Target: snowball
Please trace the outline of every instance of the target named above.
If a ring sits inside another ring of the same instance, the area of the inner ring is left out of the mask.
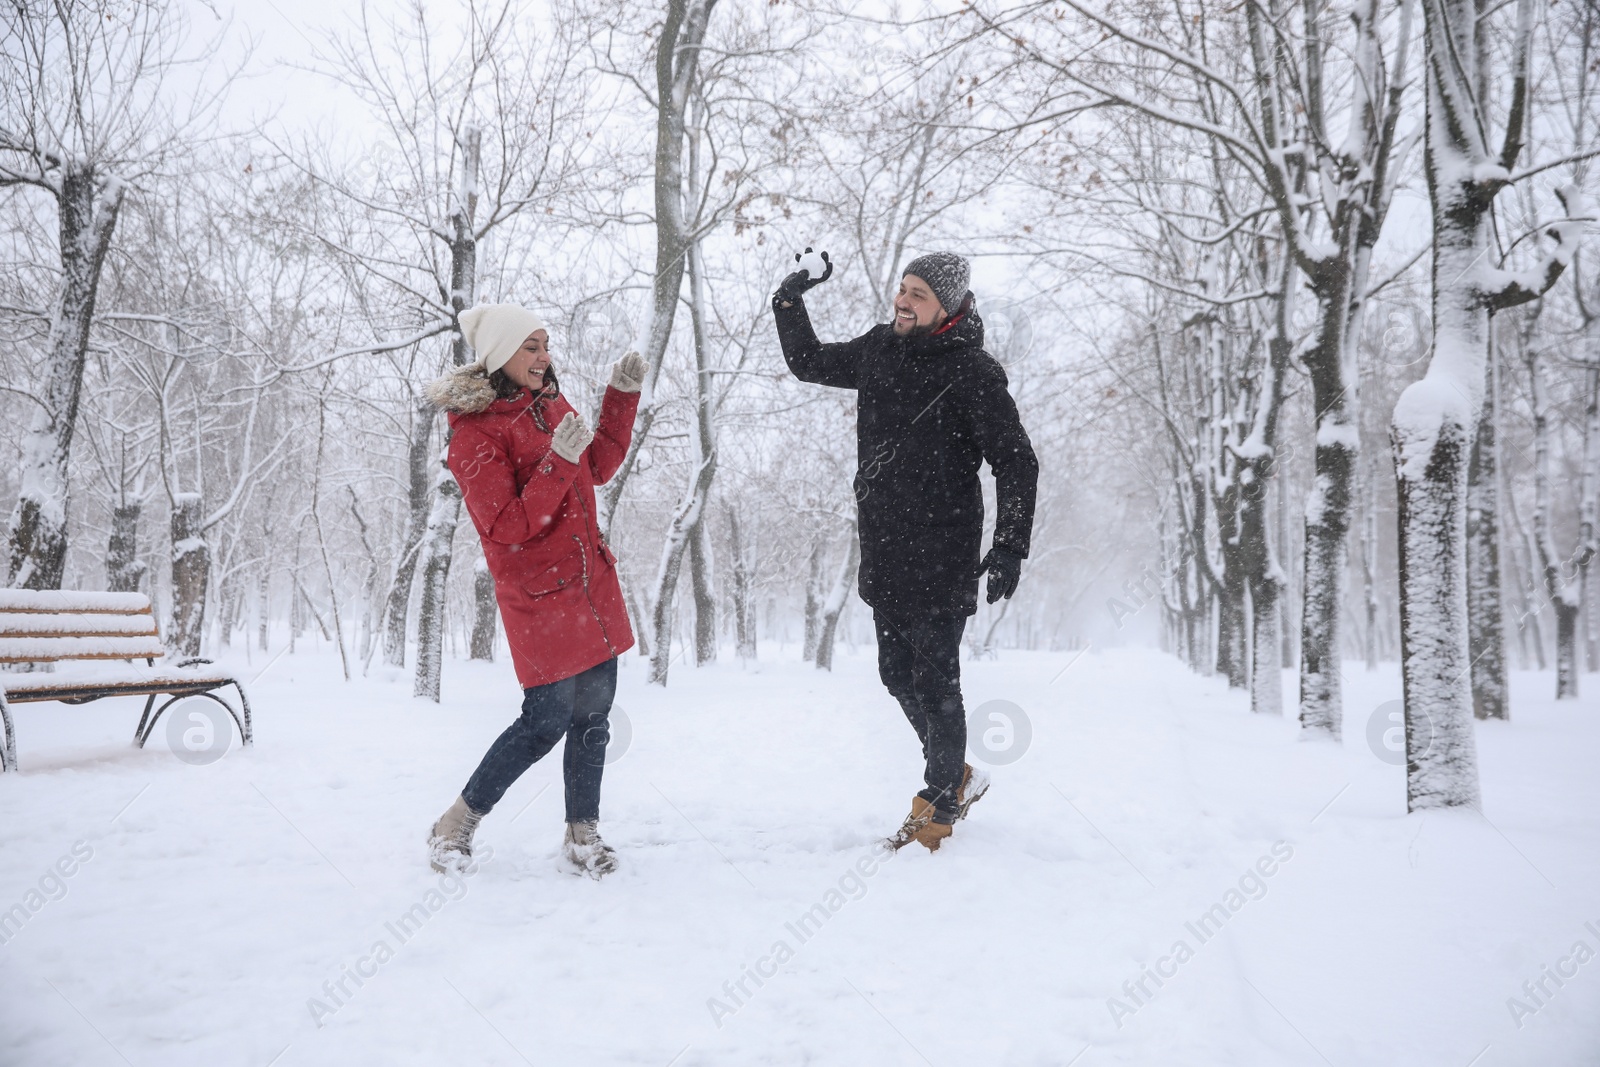
[[[807,250],[798,260],[797,269],[806,271],[811,279],[821,278],[827,269],[827,264],[823,259],[821,253]]]

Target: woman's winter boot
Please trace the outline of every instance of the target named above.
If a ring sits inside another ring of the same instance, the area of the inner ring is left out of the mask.
[[[564,859],[576,869],[575,873],[582,873],[596,879],[613,872],[617,865],[615,850],[605,843],[598,833],[596,820],[567,822],[563,848]]]
[[[433,826],[428,841],[431,867],[441,873],[458,871],[470,862],[472,855],[472,841],[473,835],[484,813],[476,812],[468,806],[464,798],[458,796],[455,801]]]

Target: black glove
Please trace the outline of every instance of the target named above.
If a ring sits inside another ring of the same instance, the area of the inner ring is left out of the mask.
[[[992,546],[980,565],[979,574],[988,571],[987,590],[987,603],[993,604],[1002,598],[1010,598],[1016,590],[1019,580],[1022,557],[1014,552],[999,545]]]
[[[813,277],[807,269],[794,271],[784,278],[775,292],[773,297],[775,305],[789,306],[807,291],[830,277],[834,267],[828,254],[825,250],[819,254],[826,265],[824,272],[819,277]],[[802,259],[803,255],[812,253],[813,249],[809,245],[803,253],[794,254],[797,263]]]

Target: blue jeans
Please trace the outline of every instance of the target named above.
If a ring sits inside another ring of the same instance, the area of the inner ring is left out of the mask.
[[[614,657],[575,676],[552,683],[525,689],[521,715],[492,744],[461,794],[472,811],[486,813],[497,804],[511,784],[566,736],[563,765],[567,822],[597,820],[607,744],[609,740],[609,715],[616,689],[617,661]]]

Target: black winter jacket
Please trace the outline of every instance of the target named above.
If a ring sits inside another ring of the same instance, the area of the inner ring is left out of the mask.
[[[858,467],[855,481],[862,554],[858,588],[863,602],[892,616],[970,615],[976,612],[984,503],[978,475],[981,463],[987,460],[995,478],[998,509],[993,543],[1028,556],[1039,466],[998,362],[983,350],[983,323],[972,307],[940,333],[909,338],[896,337],[891,324],[879,324],[853,341],[823,344],[817,339],[802,301],[796,297],[787,308],[773,301],[782,352],[791,371],[803,381],[858,391]]]

